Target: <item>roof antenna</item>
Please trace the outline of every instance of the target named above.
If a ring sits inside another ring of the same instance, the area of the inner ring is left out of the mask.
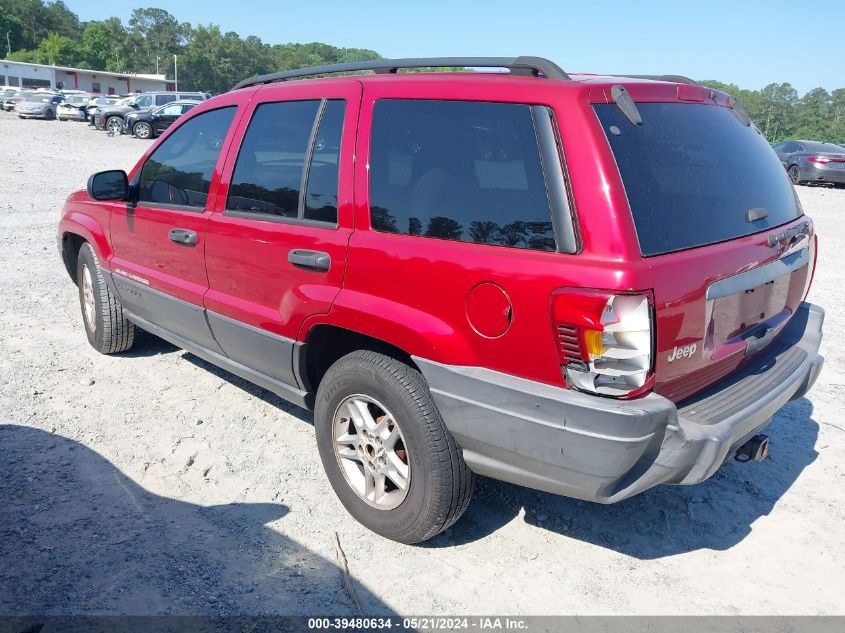
[[[622,112],[631,123],[638,126],[642,124],[642,117],[635,103],[626,89],[621,85],[614,85],[611,89],[611,96],[613,100]]]

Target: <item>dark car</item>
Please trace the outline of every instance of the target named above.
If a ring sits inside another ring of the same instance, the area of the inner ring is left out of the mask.
[[[124,118],[123,133],[132,134],[141,139],[149,139],[158,136],[183,114],[187,112],[198,104],[198,101],[176,101],[152,110],[141,110],[129,113]]]
[[[206,100],[206,93],[192,92],[148,92],[130,96],[116,104],[96,111],[94,117],[94,123],[97,128],[114,133],[121,133],[123,129],[125,116],[129,113],[151,109],[180,99],[200,102]]]
[[[845,149],[840,145],[818,141],[796,140],[777,143],[773,148],[787,171],[791,181],[795,185],[811,182],[826,182],[835,184],[840,186],[845,185]]]
[[[404,543],[423,541],[450,527],[468,507],[474,473],[551,492],[611,504],[661,484],[693,485],[710,478],[726,460],[763,461],[769,448],[763,430],[786,402],[804,397],[821,370],[822,308],[805,302],[816,260],[816,234],[773,150],[738,103],[726,94],[678,77],[637,78],[569,74],[549,60],[533,57],[484,59],[475,57],[356,62],[256,76],[193,108],[160,137],[129,174],[119,170],[100,172],[67,199],[58,231],[59,250],[78,291],[83,329],[93,348],[108,355],[132,348],[136,325],[313,412],[317,449],[333,489],[353,516],[375,532]],[[399,68],[505,67],[512,72],[398,73]],[[277,468],[285,469],[282,443],[259,437]],[[815,426],[803,413],[789,423],[797,434]],[[380,74],[311,79],[305,77],[364,70]],[[755,502],[731,495],[725,503]],[[770,462],[771,472],[790,460]]]

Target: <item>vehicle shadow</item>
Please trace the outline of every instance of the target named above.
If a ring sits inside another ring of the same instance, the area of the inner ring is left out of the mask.
[[[282,410],[291,415],[296,417],[309,424],[313,425],[313,413],[289,402],[264,388],[257,385],[186,351],[181,357],[199,368],[209,372],[233,386],[247,393],[252,396],[260,399],[274,407]]]
[[[354,603],[343,590],[341,573],[335,564],[267,526],[284,519],[289,508],[277,503],[237,503],[205,507],[160,496],[142,488],[96,452],[71,439],[30,427],[0,424],[0,615],[151,615],[155,614],[272,616],[277,615],[359,615]],[[354,578],[355,592],[366,614],[393,615],[388,607]]]
[[[615,505],[604,505],[570,499],[479,477],[473,499],[465,516],[448,531],[425,545],[432,547],[446,547],[471,542],[485,537],[521,515],[525,522],[561,535],[580,540],[640,559],[654,559],[702,549],[725,550],[739,543],[750,533],[753,522],[770,513],[778,501],[817,455],[815,448],[819,426],[812,418],[813,404],[804,397],[784,406],[764,432],[770,436],[771,454],[765,462],[742,465],[731,459],[709,480],[694,486],[660,486]]]
[[[130,350],[120,353],[119,356],[126,358],[143,358],[176,352],[182,349],[161,338],[139,327],[135,327],[135,338],[133,346]]]

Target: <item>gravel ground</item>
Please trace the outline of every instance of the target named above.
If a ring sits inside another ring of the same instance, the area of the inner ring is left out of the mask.
[[[824,371],[810,396],[785,407],[770,426],[772,457],[764,463],[745,466],[730,462],[708,482],[694,487],[661,487],[614,506],[593,505],[481,479],[464,520],[427,545],[411,547],[382,540],[358,525],[342,508],[321,471],[310,414],[147,334],[131,353],[106,358],[89,348],[82,328],[76,292],[57,257],[54,234],[62,200],[95,170],[131,166],[148,145],[131,137],[110,138],[79,123],[25,121],[0,113],[4,158],[0,171],[0,595],[0,614],[108,613],[113,614],[356,614],[355,605],[343,591],[333,535],[338,532],[364,612],[409,614],[843,614],[845,610],[845,421],[845,356],[839,343],[845,335],[845,190],[801,187],[798,192],[821,237],[819,264],[811,298],[827,309]]]

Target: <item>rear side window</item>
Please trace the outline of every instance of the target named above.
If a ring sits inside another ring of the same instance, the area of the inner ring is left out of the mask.
[[[272,218],[303,219],[336,224],[337,215],[338,161],[345,107],[344,100],[311,100],[260,104],[256,109],[243,140],[232,177],[226,210],[259,214]],[[306,173],[305,165],[311,165]]]
[[[530,106],[521,104],[422,100],[381,100],[376,103],[373,120],[370,165],[370,206],[372,227],[378,231],[520,248],[555,251],[555,243],[549,200]]]
[[[155,99],[156,105],[163,105],[171,102],[176,100],[177,96],[174,94],[156,94]]]
[[[172,132],[155,150],[142,167],[139,182],[139,202],[157,205],[169,205],[204,208],[213,171],[221,148],[235,113],[236,107],[226,107],[202,113],[186,121]]]
[[[753,126],[744,126],[728,108],[710,105],[673,103],[638,103],[643,125],[633,126],[615,104],[597,104],[595,109],[610,144],[623,181],[637,232],[641,253],[645,256],[657,255],[716,243],[755,233],[790,221],[801,215],[795,195],[780,161],[762,135]],[[765,218],[749,221],[748,212],[754,209],[764,209]]]

